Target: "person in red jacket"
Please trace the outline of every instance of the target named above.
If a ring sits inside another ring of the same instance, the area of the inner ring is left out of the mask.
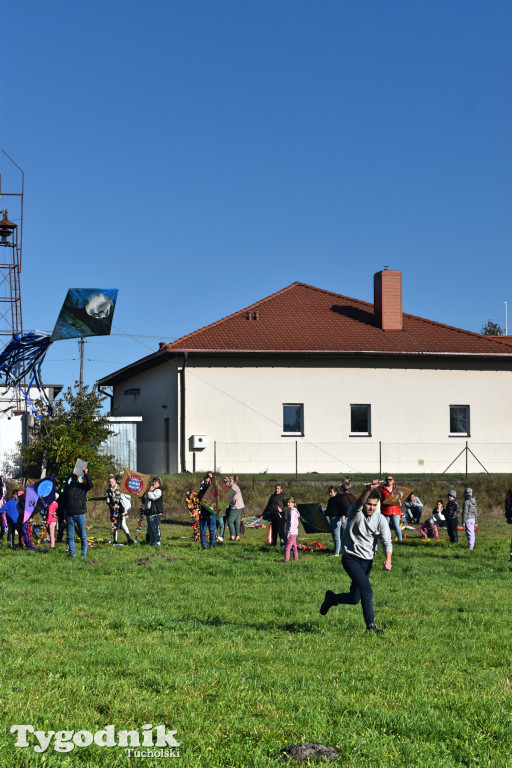
[[[381,498],[381,513],[387,518],[389,525],[394,527],[399,542],[402,543],[402,535],[400,527],[401,512],[401,508],[399,504],[384,504],[384,502],[393,492],[397,488],[392,475],[386,475],[385,482],[380,488]]]

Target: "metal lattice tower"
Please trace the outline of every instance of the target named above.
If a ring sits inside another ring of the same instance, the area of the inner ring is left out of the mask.
[[[23,334],[21,291],[21,281],[23,213],[24,173],[5,151],[1,149],[0,164],[0,197],[0,342],[2,347],[7,344],[14,334]],[[2,404],[9,401],[18,413],[25,409],[18,392],[13,398],[0,394],[0,411],[4,410]]]

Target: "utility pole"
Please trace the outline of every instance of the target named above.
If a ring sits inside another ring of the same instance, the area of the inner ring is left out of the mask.
[[[79,384],[80,392],[83,388],[83,378],[84,356],[84,346],[85,342],[84,337],[81,337],[78,342],[80,351],[80,373]]]

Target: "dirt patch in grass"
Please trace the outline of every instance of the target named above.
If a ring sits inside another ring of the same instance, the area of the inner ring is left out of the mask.
[[[280,751],[280,755],[283,760],[294,760],[298,762],[309,762],[311,758],[316,758],[326,762],[338,759],[339,753],[335,748],[318,743],[304,743],[291,745]]]

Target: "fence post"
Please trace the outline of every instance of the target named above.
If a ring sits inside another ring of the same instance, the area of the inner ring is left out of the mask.
[[[298,442],[296,439],[295,444],[295,459],[296,471],[295,469],[296,480],[297,482],[298,476]]]
[[[466,440],[465,462],[466,460],[466,483],[467,485],[468,477],[468,440],[467,442]]]

